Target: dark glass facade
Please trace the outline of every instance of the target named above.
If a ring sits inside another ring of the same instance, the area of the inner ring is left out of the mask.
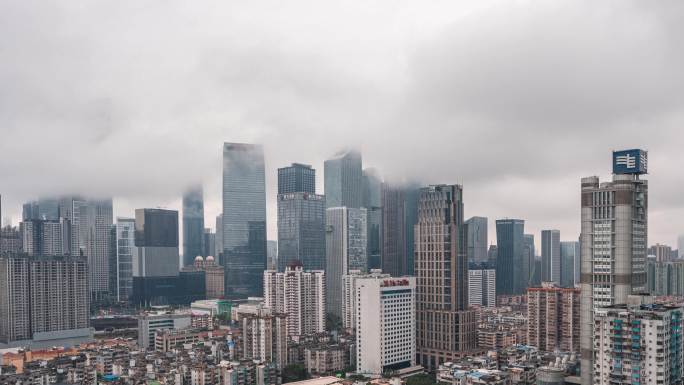
[[[191,266],[196,256],[204,255],[203,245],[204,225],[203,191],[201,186],[196,186],[188,191],[183,197],[182,205],[183,207],[183,266]]]
[[[225,298],[236,299],[263,295],[263,272],[266,267],[266,210],[264,156],[262,146],[253,144],[225,143],[223,149],[223,222],[222,229],[223,261],[225,269]]]
[[[496,289],[497,295],[521,295],[525,293],[529,279],[530,263],[526,260],[523,245],[524,221],[515,219],[496,220],[497,246]]]
[[[367,238],[368,270],[382,268],[381,258],[382,240],[382,201],[381,197],[382,193],[382,182],[380,177],[375,169],[365,169],[363,172],[363,205],[367,210]]]
[[[187,305],[194,301],[201,300],[206,298],[206,288],[205,275],[203,271],[195,271],[191,272],[180,272],[178,276],[172,277],[133,277],[133,293],[131,297],[130,303],[135,306]]]
[[[135,214],[135,246],[140,247],[178,247],[179,243],[178,238],[178,212],[174,210],[156,209],[136,209]]]
[[[325,235],[325,196],[312,194],[303,192],[278,194],[278,270],[283,272],[288,264],[296,260],[301,261],[305,270],[324,270],[326,266],[325,261],[326,254]]]
[[[408,274],[408,263],[406,243],[406,232],[407,228],[405,222],[404,206],[405,202],[403,189],[387,184],[383,184],[382,191],[382,218],[383,222],[382,253],[382,271],[395,277]]]
[[[282,194],[298,192],[305,192],[315,194],[316,190],[315,179],[315,170],[309,165],[294,163],[291,166],[278,169],[278,194]]]
[[[541,267],[538,271],[537,269],[535,257],[535,253],[534,234],[523,234],[523,258],[526,260],[530,267],[528,284],[527,285],[531,287],[536,287],[541,285],[541,281],[537,282],[537,277],[541,278]]]

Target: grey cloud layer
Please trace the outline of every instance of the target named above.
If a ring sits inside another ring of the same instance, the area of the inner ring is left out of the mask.
[[[115,196],[118,215],[131,215],[133,207],[162,205],[180,208],[180,194],[190,184],[201,180],[205,185],[207,219],[220,211],[220,158],[222,141],[263,142],[267,156],[269,198],[275,194],[275,168],[296,160],[315,165],[322,185],[322,160],[343,146],[360,146],[367,164],[377,168],[389,178],[465,184],[467,215],[523,217],[530,233],[549,227],[561,228],[563,238],[573,239],[578,233],[579,177],[592,174],[609,175],[610,149],[641,146],[650,150],[651,218],[650,241],[673,243],[677,233],[684,232],[684,206],[679,194],[682,188],[684,101],[683,7],[680,2],[592,1],[517,2],[506,1],[442,2],[377,1],[334,4],[316,1],[195,2],[126,0],[117,2],[11,1],[0,4],[0,191],[16,219],[21,201],[43,194],[77,192]],[[274,199],[269,199],[269,233],[274,236]]]

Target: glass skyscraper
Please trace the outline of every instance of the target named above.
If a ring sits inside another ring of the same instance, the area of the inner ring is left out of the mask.
[[[561,286],[561,265],[560,230],[541,230],[542,264],[542,282],[553,282],[556,286]]]
[[[315,170],[309,165],[294,163],[290,166],[281,168],[278,169],[278,194],[281,194],[297,192],[316,193],[315,174]]]
[[[131,218],[117,218],[116,224],[113,225],[112,242],[113,240],[111,253],[114,257],[110,265],[113,269],[114,273],[112,282],[115,286],[110,289],[118,301],[128,301],[132,294],[133,286],[133,264],[134,256],[137,256],[137,250],[135,246],[135,219]]]
[[[530,270],[529,275],[528,286],[537,287],[541,286],[541,261],[537,267],[537,261],[535,255],[534,234],[523,234],[523,251],[525,260],[528,261]]]
[[[266,267],[266,210],[265,187],[265,170],[263,149],[261,145],[234,143],[224,143],[223,150],[223,221],[222,230],[223,260],[225,271],[225,297],[236,299],[263,295],[263,272]]]
[[[405,205],[404,192],[402,188],[387,183],[383,183],[382,188],[382,217],[383,223],[382,228],[383,232],[382,241],[382,272],[396,277],[408,274],[408,261],[406,253],[406,242]]]
[[[292,262],[298,260],[302,263],[305,270],[325,270],[325,196],[300,192],[278,194],[278,271],[284,271],[286,266]]]
[[[278,180],[279,192],[277,198],[278,222],[278,271],[285,271],[286,266],[295,261],[300,261],[305,270],[325,270],[325,196],[315,194],[315,170],[311,166],[295,163],[288,167],[278,168]]]
[[[367,265],[367,213],[365,208],[359,208],[336,207],[327,209],[326,214],[326,311],[338,316],[342,316],[343,290],[342,277],[352,270],[366,271]]]
[[[178,212],[174,210],[156,209],[135,209],[135,245],[138,252],[133,264],[133,277],[171,277],[178,276],[179,268]]]
[[[465,221],[466,226],[467,224],[468,244],[467,253],[469,262],[481,263],[486,262],[488,258],[487,251],[488,244],[487,239],[488,234],[487,217],[472,217]]]
[[[496,272],[496,287],[497,295],[521,295],[525,293],[530,274],[529,275],[530,268],[529,263],[524,256],[525,254],[523,248],[524,221],[517,219],[504,219],[496,221],[497,247]]]
[[[560,281],[560,286],[565,287],[574,287],[575,285],[575,278],[577,274],[574,267],[579,266],[579,249],[580,251],[579,242],[575,241],[564,241],[560,243],[560,262],[561,266]]]
[[[183,215],[182,219],[183,223],[183,266],[191,266],[196,256],[204,255],[203,243],[204,223],[203,190],[201,184],[188,190],[184,195],[182,201]]]
[[[363,188],[362,159],[361,155],[358,151],[351,150],[338,153],[331,159],[324,161],[324,187],[327,207],[337,207],[360,208],[363,204]]]
[[[382,227],[382,212],[381,191],[382,181],[376,169],[368,168],[363,171],[363,199],[362,206],[367,209],[367,239],[368,269],[377,269],[381,268]]]

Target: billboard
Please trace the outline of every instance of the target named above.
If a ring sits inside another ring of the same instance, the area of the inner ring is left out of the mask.
[[[613,151],[613,174],[647,174],[647,152],[640,149],[629,149],[631,150]]]

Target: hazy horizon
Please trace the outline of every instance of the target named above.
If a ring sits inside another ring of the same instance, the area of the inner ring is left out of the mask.
[[[684,162],[684,50],[684,2],[602,1],[513,2],[501,0],[450,2],[379,1],[344,3],[254,1],[246,3],[123,0],[118,2],[5,2],[0,7],[0,191],[3,197],[2,216],[19,222],[22,203],[44,195],[76,194],[114,197],[115,216],[133,216],[134,208],[165,207],[180,210],[182,192],[198,181],[204,185],[206,227],[214,228],[221,206],[222,142],[262,143],[265,147],[268,239],[276,239],[276,169],[294,162],[310,164],[317,170],[317,191],[323,194],[323,161],[344,147],[359,147],[366,167],[372,167],[388,179],[464,185],[465,215],[489,217],[489,243],[495,243],[494,219],[507,217],[525,219],[525,232],[533,234],[538,245],[541,229],[560,229],[562,240],[577,240],[580,222],[580,177],[599,175],[603,182],[611,177],[611,150],[642,148],[649,152],[649,245],[663,243],[676,247],[676,235],[684,233],[683,166]]]

